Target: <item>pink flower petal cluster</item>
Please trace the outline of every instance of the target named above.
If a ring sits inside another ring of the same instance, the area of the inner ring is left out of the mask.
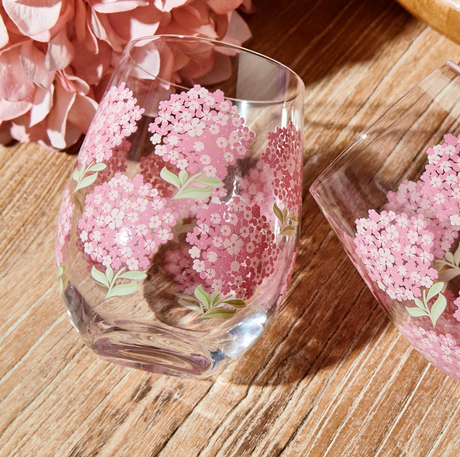
[[[401,325],[396,324],[398,328],[406,339],[425,357],[438,368],[460,382],[460,346],[450,333],[443,334],[439,334],[432,330],[426,330],[421,327],[409,325],[406,321]]]
[[[434,244],[433,253],[436,259],[442,259],[450,249],[453,243],[458,236],[458,231],[453,228],[449,221],[445,220],[442,221],[437,218],[437,212],[429,198],[425,195],[424,191],[425,183],[422,181],[415,182],[403,180],[396,192],[389,192],[387,195],[388,203],[384,207],[385,211],[403,212],[410,216],[422,214],[427,222],[427,230],[434,234]]]
[[[72,201],[72,197],[67,186],[60,207],[55,244],[56,263],[58,267],[62,265],[65,260],[65,254],[64,247],[68,240],[70,239],[71,223],[75,205]]]
[[[44,146],[62,150],[76,142],[82,133],[86,133],[102,93],[126,43],[135,38],[168,33],[209,37],[240,44],[250,37],[249,29],[235,9],[241,6],[247,11],[252,8],[249,0],[224,0],[112,0],[31,0],[27,1],[3,0],[0,18],[0,71],[2,75],[0,83],[0,139],[4,144],[13,138],[21,142],[38,141]]]
[[[446,135],[444,144],[437,145],[427,150],[428,158],[428,163],[425,168],[425,172],[422,174],[421,179],[424,183],[422,192],[430,201],[436,212],[437,218],[442,221],[448,220],[454,226],[460,228],[460,180],[459,176],[460,168],[460,147],[458,138],[451,135]]]
[[[265,165],[264,169],[269,178],[269,184],[278,200],[282,203],[282,208],[287,207],[291,213],[298,214],[299,207],[301,203],[302,193],[301,187],[302,183],[302,153],[301,132],[295,128],[294,124],[291,121],[287,127],[278,127],[268,135],[268,147],[262,155],[262,160]]]
[[[196,85],[189,91],[171,95],[170,99],[160,102],[158,115],[153,123],[149,127],[149,131],[153,134],[151,140],[155,147],[155,154],[159,156],[164,160],[191,174],[203,172],[205,176],[223,180],[227,174],[228,165],[234,165],[238,159],[248,156],[250,152],[249,147],[254,137],[254,132],[244,125],[244,119],[238,113],[237,107],[232,105],[230,101],[225,100],[223,92],[218,90],[213,93],[202,87]]]
[[[175,225],[179,215],[166,206],[166,200],[160,197],[157,189],[153,188],[151,184],[144,183],[142,175],[138,174],[131,179],[124,175],[117,173],[110,181],[96,187],[92,193],[86,196],[84,211],[78,223],[79,239],[83,245],[85,254],[89,255],[92,261],[115,270],[125,267],[131,270],[147,269],[151,262],[150,256],[158,250],[159,245],[164,244],[173,238],[171,227]]]
[[[174,186],[161,178],[160,173],[165,164],[164,160],[159,156],[155,154],[150,154],[149,156],[141,157],[140,169],[145,181],[150,183],[158,190],[160,195],[164,197],[172,197],[174,190],[177,190]],[[176,174],[180,171],[178,170],[169,170]]]
[[[112,156],[114,148],[121,145],[123,140],[128,137],[137,130],[137,122],[141,119],[144,109],[139,107],[132,93],[123,82],[118,86],[112,86],[105,95],[94,118],[92,123],[78,156],[78,162],[86,165],[108,161]]]
[[[126,171],[127,167],[127,154],[131,147],[131,143],[127,139],[123,139],[120,145],[114,147],[111,151],[111,156],[108,160],[104,161],[106,168],[98,172],[97,178],[94,185],[102,184],[104,182],[108,181],[118,172],[122,173]]]
[[[357,233],[355,238],[356,252],[366,268],[372,280],[393,299],[400,301],[411,300],[421,295],[421,287],[429,288],[438,276],[438,271],[430,267],[434,257],[432,253],[433,247],[434,234],[427,229],[427,222],[422,214],[410,217],[404,213],[398,214],[392,211],[379,213],[370,209],[368,218],[363,218],[356,221]]]
[[[217,204],[211,203],[207,209],[199,210],[197,214],[197,226],[187,236],[187,242],[192,246],[189,251],[189,255],[193,258],[193,268],[213,289],[225,294],[234,293],[239,299],[247,299],[252,296],[257,286],[261,284],[263,279],[268,277],[273,273],[280,250],[275,242],[275,237],[266,218],[261,214],[259,205],[249,205],[238,197],[234,197],[230,202]]]

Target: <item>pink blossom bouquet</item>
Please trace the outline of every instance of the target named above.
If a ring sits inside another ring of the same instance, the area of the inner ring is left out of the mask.
[[[139,37],[157,34],[179,34],[208,37],[233,43],[239,45],[250,37],[249,28],[235,9],[240,7],[246,12],[251,10],[251,0],[9,0],[3,0],[0,21],[0,144],[6,144],[13,139],[22,142],[37,141],[45,147],[60,150],[68,147],[77,142],[81,135],[86,133],[108,81],[126,43]]]

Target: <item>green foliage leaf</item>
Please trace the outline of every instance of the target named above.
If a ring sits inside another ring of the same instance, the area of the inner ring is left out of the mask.
[[[105,274],[101,272],[94,266],[93,265],[91,272],[91,276],[98,282],[102,284],[109,289],[110,285]]]
[[[87,171],[90,172],[96,172],[101,171],[107,168],[107,165],[103,163],[97,163],[89,167]]]
[[[197,299],[193,296],[191,296],[181,292],[176,292],[174,295],[178,298],[180,298],[191,301],[195,301]]]
[[[134,280],[138,281],[141,280],[145,279],[147,276],[145,272],[139,271],[127,271],[119,276],[119,278]]]
[[[431,313],[430,317],[434,327],[435,327],[436,323],[438,319],[444,311],[447,305],[447,301],[445,297],[441,294],[440,294],[431,309]]]
[[[116,296],[124,296],[129,295],[133,293],[137,290],[137,284],[136,280],[125,284],[121,284],[114,287],[110,290],[106,296],[106,298],[110,298]]]
[[[445,259],[449,262],[453,264],[455,263],[453,254],[451,252],[447,252],[445,256]]]
[[[406,309],[411,316],[415,317],[428,316],[429,314],[424,310],[417,307],[411,307],[413,308],[406,307]]]
[[[173,173],[169,171],[166,167],[162,167],[164,168],[160,171],[160,177],[167,182],[175,186],[178,190],[181,186],[181,184],[179,178]]]
[[[80,181],[75,188],[74,193],[81,189],[89,186],[94,183],[97,177],[98,173],[97,172],[93,174],[88,176],[87,176]]]
[[[460,261],[460,245],[459,245],[455,252],[454,257],[454,261],[455,265],[459,265]]]
[[[434,297],[436,295],[440,293],[444,287],[445,284],[442,282],[437,282],[439,283],[435,283],[430,289],[427,296],[427,301]]]
[[[187,171],[183,170],[182,169],[179,173],[179,180],[182,186],[183,185],[184,185],[188,178],[188,174]]]
[[[179,299],[178,302],[180,305],[192,310],[202,313],[202,309],[197,305],[188,301],[183,299]]]
[[[232,306],[236,308],[242,308],[246,307],[246,303],[242,300],[234,299],[230,300],[225,300],[224,303],[225,303]]]
[[[232,318],[236,311],[236,309],[231,310],[225,309],[216,309],[214,310],[208,311],[201,316],[201,318],[208,318],[223,319],[227,319]]]
[[[281,210],[278,206],[277,207],[276,201],[273,205],[272,209],[274,214],[278,220],[280,220],[281,223],[284,223],[283,214]]]
[[[62,295],[67,287],[68,281],[65,275],[59,277],[58,285],[60,294]]]
[[[220,292],[218,291],[214,291],[211,296],[211,305],[214,305],[219,300],[220,296]]]
[[[212,189],[213,188],[210,187],[206,188],[193,188],[181,189],[176,196],[172,198],[175,199],[188,198],[195,199],[204,199],[208,198],[211,194],[212,193]]]
[[[112,281],[114,276],[114,272],[112,268],[109,265],[106,270],[106,276],[110,284]]]
[[[415,297],[414,301],[417,307],[421,309],[424,309],[425,307],[423,303],[420,299],[416,298]]]
[[[296,227],[292,225],[286,225],[281,231],[279,235],[284,235],[289,236],[289,237],[294,235],[296,230]]]
[[[447,282],[460,275],[460,269],[456,268],[450,268],[440,273],[438,279],[440,281]]]
[[[293,215],[291,217],[290,215],[290,220],[295,224],[293,225],[298,225],[299,221],[297,216]]]
[[[211,301],[211,297],[204,291],[201,285],[200,285],[195,289],[194,293],[195,297],[208,309],[210,308]]]
[[[63,266],[59,266],[57,270],[57,277],[60,277],[64,272],[64,268]]]
[[[76,169],[74,169],[72,176],[73,179],[78,182],[79,181],[81,177],[80,170]]]
[[[206,177],[199,177],[194,180],[194,182],[200,183],[209,186],[217,188],[218,187],[222,187],[223,185],[223,183],[219,180],[214,178]]]

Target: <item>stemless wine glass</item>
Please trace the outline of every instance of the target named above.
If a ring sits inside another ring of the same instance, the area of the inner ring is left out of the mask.
[[[349,256],[376,298],[400,331],[417,350],[438,368],[455,379],[460,381],[460,248],[459,244],[460,214],[460,67],[448,61],[414,87],[337,158],[314,183],[310,190],[345,247]]]
[[[116,363],[149,371],[185,377],[207,377],[222,370],[229,362],[239,357],[258,339],[275,313],[289,282],[296,254],[302,191],[302,139],[304,86],[299,77],[286,67],[264,56],[226,43],[194,37],[164,35],[140,39],[128,44],[114,73],[80,150],[76,166],[64,194],[59,216],[56,251],[60,289],[72,322],[88,346],[102,357]]]

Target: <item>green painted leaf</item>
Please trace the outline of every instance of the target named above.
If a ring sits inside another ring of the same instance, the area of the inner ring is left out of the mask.
[[[289,225],[287,226],[285,226],[281,231],[279,235],[293,236],[295,234],[296,228],[295,226]]]
[[[451,252],[447,252],[445,256],[445,259],[449,262],[453,264],[454,264],[454,257],[452,253]]]
[[[414,301],[417,307],[421,309],[425,309],[425,307],[423,303],[420,299],[416,298],[415,297]]]
[[[225,309],[218,309],[214,310],[208,311],[201,316],[201,318],[210,318],[223,319],[227,319],[232,318],[236,311],[236,309],[231,310]]]
[[[179,173],[178,178],[179,176],[179,180],[182,186],[184,185],[188,178],[188,174],[187,171],[183,170],[182,169]]]
[[[110,284],[112,281],[114,276],[114,272],[112,268],[109,265],[106,270],[106,276]]]
[[[209,309],[211,302],[211,298],[203,289],[201,285],[200,285],[195,289],[194,293],[195,297],[208,309]]]
[[[202,309],[197,305],[187,301],[183,299],[179,299],[178,302],[180,305],[192,310],[202,313]]]
[[[194,182],[195,182],[207,185],[207,186],[216,187],[222,187],[223,185],[223,183],[219,180],[214,178],[206,177],[200,177],[194,180]]]
[[[278,220],[282,223],[284,222],[283,218],[283,214],[281,210],[278,206],[277,207],[276,201],[273,205],[272,209],[274,214]]]
[[[80,174],[80,170],[76,169],[74,169],[72,176],[73,179],[78,182],[79,181],[81,176]]]
[[[220,296],[220,292],[218,291],[214,291],[211,296],[211,305],[214,305],[219,300]]]
[[[406,309],[411,316],[415,317],[428,316],[429,314],[424,310],[417,307],[411,307],[413,308],[406,307]]]
[[[93,174],[88,176],[87,176],[80,181],[75,188],[74,193],[81,189],[89,186],[94,183],[97,177],[98,173],[97,172]]]
[[[230,300],[225,300],[224,303],[225,303],[232,306],[236,308],[242,308],[246,307],[246,303],[242,300],[234,299]]]
[[[145,272],[139,271],[129,271],[120,275],[119,278],[135,280],[137,280],[137,281],[145,279],[147,276]]]
[[[435,283],[430,289],[427,296],[427,301],[434,297],[436,295],[440,293],[444,287],[445,284],[442,282],[437,282],[439,283]]]
[[[133,293],[137,290],[137,284],[136,280],[125,284],[121,284],[114,287],[110,290],[106,296],[106,298],[110,298],[116,296],[124,296],[129,295]]]
[[[184,293],[178,292],[174,294],[177,298],[180,298],[185,299],[190,301],[190,300],[194,301],[197,299],[193,296],[191,296]]]
[[[91,276],[98,282],[102,284],[109,289],[110,285],[105,274],[101,272],[94,266],[93,265],[91,272]]]
[[[459,245],[455,252],[454,257],[454,261],[455,265],[459,265],[460,261],[460,245]]]
[[[57,270],[57,277],[60,277],[64,272],[64,268],[63,266],[59,266]]]
[[[438,280],[440,281],[447,282],[460,275],[460,269],[456,268],[452,268],[444,271],[439,274]]]
[[[63,276],[60,276],[59,279],[58,283],[59,289],[60,294],[62,295],[67,287],[68,281],[64,274]]]
[[[88,168],[87,172],[96,172],[101,171],[107,168],[107,165],[103,163],[97,163]]]
[[[293,225],[298,225],[299,221],[297,216],[293,215],[291,217],[290,215],[290,220],[295,224]]]
[[[444,311],[447,305],[447,301],[445,297],[441,294],[440,293],[436,301],[433,305],[431,309],[431,313],[430,317],[434,327],[436,326],[436,323],[438,319]]]
[[[166,167],[162,167],[164,168],[160,171],[160,177],[167,182],[175,186],[178,190],[181,186],[181,184],[179,178],[173,173],[169,171]]]
[[[173,199],[189,198],[194,199],[206,199],[210,196],[212,192],[212,187],[207,187],[209,188],[193,188],[181,189],[178,193]]]

